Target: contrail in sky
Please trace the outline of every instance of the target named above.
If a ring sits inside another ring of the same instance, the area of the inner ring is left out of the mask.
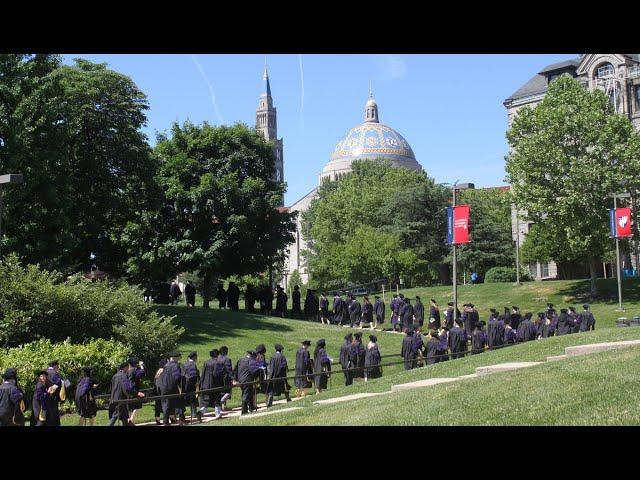
[[[301,102],[300,113],[301,127],[304,128],[303,114],[304,104],[304,76],[303,71],[302,56],[303,55],[299,54],[299,65],[300,69],[301,87]]]
[[[216,115],[220,124],[224,124],[225,123],[223,118],[219,111],[216,101],[215,93],[213,87],[211,83],[207,77],[200,63],[199,63],[195,54],[192,54],[191,57],[193,62],[199,71],[203,79],[207,85],[209,89],[212,104]]]

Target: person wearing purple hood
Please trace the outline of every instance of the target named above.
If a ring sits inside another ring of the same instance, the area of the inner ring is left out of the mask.
[[[511,326],[511,318],[507,316],[504,320],[505,329],[504,330],[504,344],[508,345],[515,344],[517,339],[516,332]]]
[[[144,363],[136,357],[131,357],[129,360],[130,367],[127,375],[134,388],[133,395],[136,396],[141,389],[142,379],[145,373],[144,367]],[[130,422],[133,423],[136,412],[143,406],[141,401],[129,403],[128,407],[130,414]]]
[[[581,318],[576,311],[575,307],[571,306],[567,308],[569,310],[568,314],[571,329],[569,333],[578,333],[580,330]]]
[[[93,379],[93,371],[91,367],[82,367],[83,376],[78,382],[75,395],[75,401],[77,412],[80,417],[79,426],[94,426],[97,409],[95,397],[96,397],[98,384]]]
[[[448,333],[447,329],[442,325],[438,333],[439,341],[437,355],[439,355],[439,362],[441,362],[449,360],[448,349]]]
[[[498,316],[496,309],[492,308],[487,330],[488,336],[487,340],[489,349],[493,349],[501,347],[504,343],[504,321],[502,316]]]
[[[397,328],[399,318],[398,299],[398,295],[394,294],[392,299],[390,303],[390,308],[392,313],[391,318],[391,322],[394,333],[395,332]]]

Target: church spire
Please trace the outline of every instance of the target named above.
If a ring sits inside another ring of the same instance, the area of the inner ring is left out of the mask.
[[[266,55],[265,58],[265,63],[263,77],[264,86],[263,89],[263,95],[265,95],[269,97],[271,96],[271,92],[269,79],[267,66]]]
[[[368,122],[373,123],[379,123],[378,111],[378,107],[373,95],[370,81],[369,98],[366,103],[365,108],[365,118],[364,120],[366,124]]]

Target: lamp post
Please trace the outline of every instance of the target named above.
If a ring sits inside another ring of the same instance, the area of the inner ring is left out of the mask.
[[[23,183],[23,174],[6,174],[4,175],[0,175],[0,249],[2,244],[1,240],[2,238],[2,222],[3,200],[3,191],[2,186],[5,184],[19,184]]]
[[[619,244],[619,240],[616,234],[615,240],[616,246],[617,279],[618,292],[619,302],[619,311],[623,312],[625,311],[622,304],[622,287],[621,270],[621,266]],[[613,194],[614,206],[614,212],[617,207],[617,198],[630,198],[630,193],[622,193],[620,194]]]
[[[453,299],[454,307],[453,316],[455,320],[457,313],[457,256],[456,245],[457,244],[453,243],[452,261]],[[468,183],[458,184],[457,181],[453,184],[453,193],[452,206],[455,207],[456,205],[456,191],[459,190],[474,189],[475,185],[472,183]]]

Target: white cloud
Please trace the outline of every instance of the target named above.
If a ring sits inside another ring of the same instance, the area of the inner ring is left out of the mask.
[[[383,55],[370,55],[370,57],[374,63],[383,73],[385,77],[392,79],[401,79],[405,77],[407,73],[407,66],[405,61],[400,56],[391,54],[387,54]]]

